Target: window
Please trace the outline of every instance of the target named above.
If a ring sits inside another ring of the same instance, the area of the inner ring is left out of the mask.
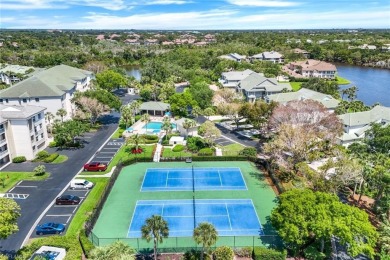
[[[8,99],[5,100],[7,104],[9,101]]]
[[[34,152],[36,148],[36,147],[35,144],[32,148]]]
[[[31,136],[31,141],[35,140],[34,139],[34,136]]]
[[[35,140],[38,141],[38,136],[36,136]]]
[[[39,128],[42,129],[42,124],[39,124]]]
[[[40,101],[39,98],[35,98],[35,101],[38,102]]]
[[[42,118],[42,116],[40,112],[37,116],[38,116],[38,120]]]
[[[27,99],[22,99],[23,103],[27,103]]]
[[[3,103],[3,99],[0,99],[0,103]]]
[[[44,138],[44,134],[42,132],[41,134],[41,138]]]

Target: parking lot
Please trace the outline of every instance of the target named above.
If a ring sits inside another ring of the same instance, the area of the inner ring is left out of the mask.
[[[215,141],[215,143],[222,146],[226,146],[232,144],[233,144],[233,142],[227,139],[222,136],[218,138]]]
[[[118,139],[112,139],[108,142],[98,151],[96,153],[92,159],[91,161],[94,161],[103,163],[108,165],[111,161],[114,156],[120,148],[124,143],[124,139],[120,138]]]
[[[78,205],[57,205],[53,204],[51,207],[43,217],[39,223],[39,225],[49,222],[53,222],[65,224],[66,228],[64,233],[60,235],[64,235],[66,233],[68,226],[78,209],[89,194],[90,190],[86,189],[81,189],[73,190],[68,188],[62,195],[74,195],[80,197],[81,201]],[[41,237],[43,236],[37,235],[33,231],[31,238]]]

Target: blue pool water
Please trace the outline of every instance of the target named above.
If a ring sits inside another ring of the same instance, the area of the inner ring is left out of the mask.
[[[146,124],[143,128],[148,130],[148,132],[159,133],[161,130],[161,126],[164,124],[161,122],[148,122],[150,123]],[[173,130],[176,130],[176,124],[172,124],[174,123],[170,124],[172,125]]]

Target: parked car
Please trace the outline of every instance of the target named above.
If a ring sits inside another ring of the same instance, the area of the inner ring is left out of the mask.
[[[74,205],[79,204],[81,200],[78,196],[70,195],[63,195],[61,196],[56,198],[56,205]]]
[[[36,229],[36,233],[37,235],[56,234],[60,234],[64,232],[65,230],[65,225],[60,223],[57,223],[50,222],[39,225],[38,225]]]
[[[85,189],[92,189],[94,185],[93,183],[83,179],[73,179],[70,184],[70,188],[72,189],[76,189],[80,188]]]
[[[105,171],[107,169],[107,165],[103,163],[99,162],[89,162],[91,163],[86,163],[84,166],[84,171]]]

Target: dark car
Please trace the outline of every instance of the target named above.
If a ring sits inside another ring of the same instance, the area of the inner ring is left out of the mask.
[[[81,200],[78,196],[70,195],[63,195],[61,196],[56,198],[56,205],[74,205],[79,204]]]
[[[50,222],[49,223],[45,223],[41,225],[38,225],[36,229],[36,233],[37,235],[56,234],[60,234],[64,232],[65,230],[65,225],[60,223],[56,223]]]
[[[103,163],[97,162],[91,162],[84,165],[84,171],[105,171],[107,169],[107,165]]]

